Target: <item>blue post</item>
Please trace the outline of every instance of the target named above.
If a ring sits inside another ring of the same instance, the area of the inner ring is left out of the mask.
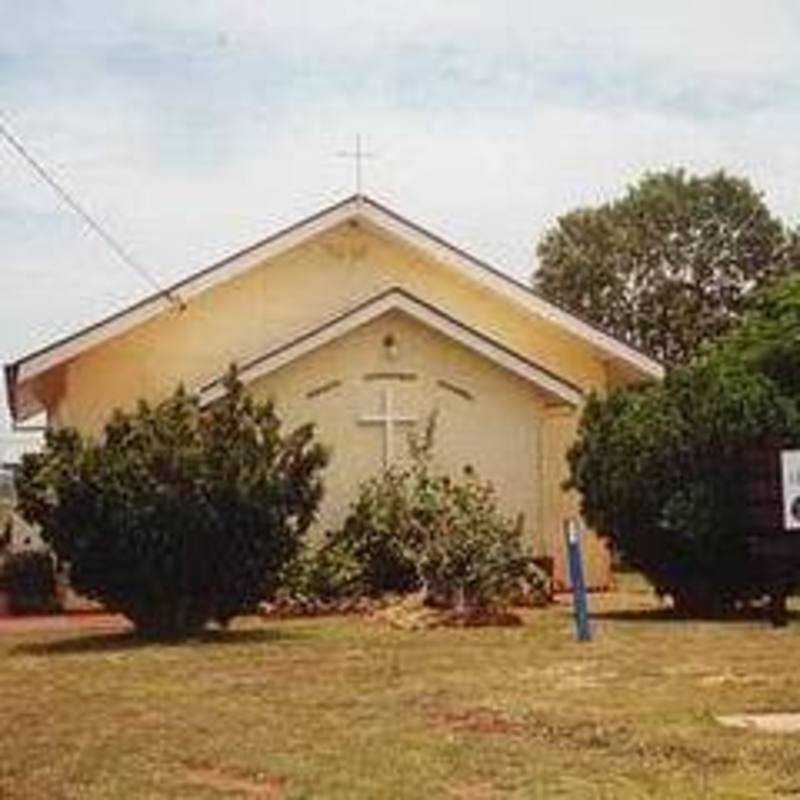
[[[577,641],[591,641],[591,632],[588,617],[588,599],[583,570],[582,557],[580,541],[580,530],[577,520],[572,519],[565,521],[565,535],[567,547],[570,580],[573,594],[573,606],[576,630]]]

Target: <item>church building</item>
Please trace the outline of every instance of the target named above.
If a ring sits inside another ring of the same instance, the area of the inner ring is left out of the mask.
[[[234,361],[253,396],[274,399],[279,416],[291,427],[311,420],[332,454],[317,531],[334,527],[342,521],[361,481],[407,455],[407,434],[437,412],[435,459],[441,468],[458,474],[468,465],[495,485],[503,508],[512,517],[523,514],[525,534],[535,555],[554,558],[556,583],[566,584],[562,531],[565,520],[577,514],[578,499],[561,488],[567,474],[566,457],[587,393],[662,377],[662,367],[646,355],[543,299],[529,288],[368,197],[357,194],[263,240],[106,319],[6,366],[8,405],[16,424],[45,412],[50,427],[72,426],[98,436],[114,408],[132,408],[140,397],[153,402],[168,396],[180,382],[209,402],[220,396],[222,377]],[[588,584],[598,589],[610,585],[609,557],[602,542],[590,533],[584,546]]]

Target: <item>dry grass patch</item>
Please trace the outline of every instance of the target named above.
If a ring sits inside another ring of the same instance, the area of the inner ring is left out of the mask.
[[[220,793],[250,798],[254,800],[279,800],[283,797],[285,780],[279,777],[258,775],[251,777],[229,772],[219,767],[197,766],[186,770],[186,781],[189,785],[202,789],[210,789]]]
[[[369,615],[369,620],[401,630],[432,630],[437,628],[510,627],[522,625],[523,621],[520,615],[509,610],[476,608],[460,611],[450,608],[437,608],[424,604],[424,593],[414,593],[376,610]]]
[[[433,725],[447,728],[454,731],[476,733],[487,735],[496,735],[520,737],[524,735],[526,731],[525,726],[510,719],[502,713],[492,709],[478,708],[461,711],[438,712],[430,714],[429,719]]]
[[[124,634],[24,633],[0,637],[0,715],[5,733],[0,738],[0,796],[5,800],[175,800],[229,800],[233,798],[416,800],[423,798],[626,800],[763,800],[799,796],[800,736],[723,728],[713,718],[726,714],[800,711],[800,625],[777,631],[760,622],[674,622],[663,618],[649,596],[632,586],[620,594],[591,597],[596,637],[590,645],[574,642],[568,605],[523,612],[523,627],[401,631],[353,617],[280,621],[244,620],[230,632],[179,645],[142,645]]]

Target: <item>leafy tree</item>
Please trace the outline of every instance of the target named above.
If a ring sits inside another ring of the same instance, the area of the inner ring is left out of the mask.
[[[771,378],[783,394],[800,402],[800,276],[793,276],[774,286],[754,293],[748,303],[749,312],[742,323],[720,343],[716,350],[727,358],[741,361],[747,368]]]
[[[20,509],[26,519],[40,526],[42,538],[69,567],[70,580],[75,590],[129,617],[139,631],[153,636],[180,637],[198,630],[213,619],[223,625],[274,591],[283,567],[296,555],[302,538],[313,519],[323,491],[319,473],[328,460],[324,449],[315,442],[311,425],[284,435],[272,404],[258,403],[247,396],[233,368],[225,383],[226,395],[206,411],[200,408],[198,399],[181,389],[155,408],[142,401],[134,413],[116,411],[98,442],[68,428],[48,433],[44,452],[25,456],[16,482]]]
[[[704,176],[689,176],[682,170],[648,174],[619,199],[591,208],[581,208],[565,214],[547,231],[537,247],[539,267],[533,278],[534,287],[548,298],[670,365],[688,362],[702,344],[720,336],[741,319],[749,293],[800,267],[800,235],[772,215],[760,195],[746,180],[718,172]]]

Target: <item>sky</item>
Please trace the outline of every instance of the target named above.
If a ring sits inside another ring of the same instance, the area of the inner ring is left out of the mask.
[[[800,4],[793,0],[635,0],[427,0],[418,7],[406,0],[179,0],[140,2],[121,0],[0,0],[0,117],[34,155],[163,284],[184,276],[354,191],[354,164],[336,153],[351,149],[358,132],[372,157],[364,161],[364,191],[523,281],[535,267],[535,243],[561,213],[616,196],[646,171],[682,166],[699,174],[722,168],[751,179],[774,211],[796,226],[800,221],[796,187],[800,174]],[[5,363],[133,302],[152,290],[59,201],[10,147],[0,142],[0,356]],[[0,408],[0,443],[7,434],[8,415]]]

